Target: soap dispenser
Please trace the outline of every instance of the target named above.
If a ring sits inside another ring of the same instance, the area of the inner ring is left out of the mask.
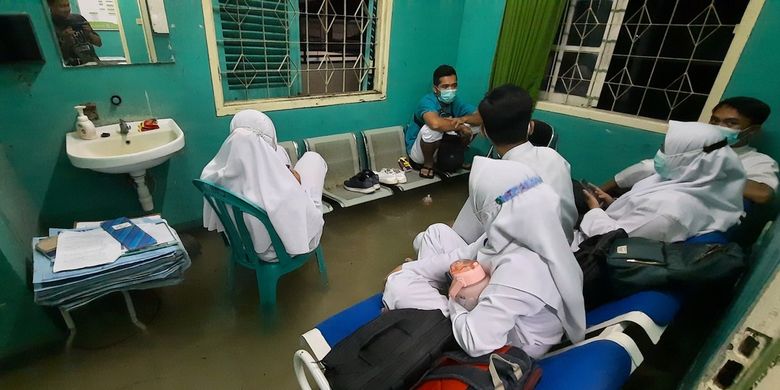
[[[98,137],[96,129],[94,125],[83,112],[86,106],[80,105],[74,107],[78,114],[76,125],[76,130],[80,138],[90,140]]]

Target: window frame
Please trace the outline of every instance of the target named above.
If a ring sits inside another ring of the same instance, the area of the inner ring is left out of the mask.
[[[722,98],[746,44],[766,0],[749,0],[741,21],[734,28],[732,42],[722,63],[717,76],[702,111],[699,116],[699,121],[708,121],[712,110]],[[536,105],[536,109],[550,112],[640,129],[665,134],[667,127],[667,121],[620,113],[593,107],[574,106],[556,102],[539,100]],[[594,89],[594,84],[589,86]],[[595,79],[592,83],[599,81]],[[603,77],[600,83],[604,82]]]
[[[389,61],[390,34],[392,18],[393,0],[377,0],[377,21],[375,43],[375,58],[374,85],[373,90],[341,93],[331,93],[313,96],[254,99],[239,101],[225,101],[220,71],[220,51],[217,45],[216,29],[214,13],[216,7],[213,0],[201,0],[204,19],[204,27],[206,38],[210,72],[217,116],[224,116],[233,115],[245,109],[254,109],[262,111],[272,111],[346,104],[386,100],[387,94],[387,82]]]

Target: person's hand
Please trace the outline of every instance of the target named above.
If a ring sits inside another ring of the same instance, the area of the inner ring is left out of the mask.
[[[72,27],[68,27],[60,31],[58,35],[59,39],[62,43],[67,43],[71,44],[75,43],[75,31]]]
[[[292,174],[299,183],[300,185],[301,181],[300,174],[298,172],[291,168],[289,168]]]
[[[602,207],[611,205],[614,201],[614,198],[602,190],[598,187],[594,185],[590,185],[590,189],[598,200]]]
[[[587,190],[588,189],[583,189],[582,191],[584,195],[586,203],[589,209],[594,209],[599,208],[601,207],[598,200],[594,195],[594,194]]]

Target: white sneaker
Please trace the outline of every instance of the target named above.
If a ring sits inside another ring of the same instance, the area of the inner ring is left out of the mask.
[[[393,169],[393,171],[398,184],[403,184],[407,182],[406,173],[405,171]]]
[[[379,177],[379,182],[383,184],[393,185],[398,183],[398,179],[395,172],[391,169],[383,168],[380,172],[376,172]]]

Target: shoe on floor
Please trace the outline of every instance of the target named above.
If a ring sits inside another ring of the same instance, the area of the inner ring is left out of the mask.
[[[344,188],[349,191],[368,194],[376,191],[375,187],[374,182],[370,176],[364,172],[360,172],[354,176],[349,179],[344,181]]]
[[[396,170],[384,168],[377,173],[378,177],[381,184],[392,185],[398,184],[398,179],[396,174]]]

